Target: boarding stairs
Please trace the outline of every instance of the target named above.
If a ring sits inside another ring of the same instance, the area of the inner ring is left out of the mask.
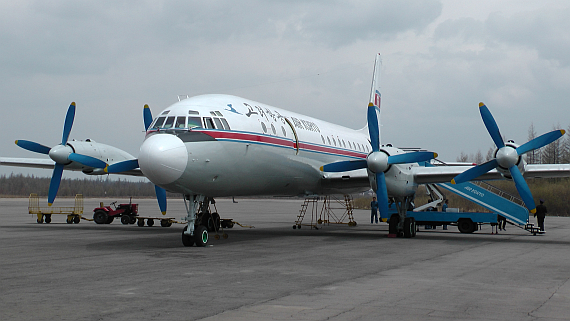
[[[343,199],[337,198],[333,196],[327,196],[321,197],[314,195],[312,195],[305,198],[293,227],[293,229],[299,229],[303,226],[309,226],[312,228],[317,229],[324,224],[346,224],[349,226],[356,226],[357,224],[354,220],[353,211],[354,207],[352,195],[343,195]],[[311,215],[311,221],[306,223],[302,223],[308,211]],[[335,210],[343,210],[343,213],[339,215],[335,214]],[[319,201],[322,201],[322,205],[319,212]],[[348,222],[344,223],[347,218]]]

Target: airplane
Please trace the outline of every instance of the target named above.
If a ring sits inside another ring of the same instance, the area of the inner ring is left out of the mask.
[[[379,204],[380,216],[385,219],[390,215],[389,204],[394,203],[398,213],[391,215],[389,222],[391,231],[415,230],[415,222],[405,214],[412,203],[420,184],[506,179],[513,180],[529,211],[535,211],[534,201],[524,178],[570,177],[570,164],[542,165],[526,164],[521,155],[546,145],[564,135],[564,130],[555,130],[520,146],[511,141],[504,143],[496,122],[484,103],[479,106],[484,123],[497,147],[492,161],[478,166],[424,166],[438,155],[432,151],[416,150],[411,151],[381,144],[380,129],[380,112],[381,98],[379,82],[381,62],[379,53],[375,60],[370,98],[367,110],[367,125],[359,131],[236,96],[217,94],[195,96],[180,100],[162,111],[154,119],[147,104],[142,110],[146,133],[137,158],[131,157],[102,164],[91,164],[86,158],[68,157],[70,166],[80,162],[84,172],[91,170],[95,173],[142,174],[156,185],[157,197],[162,214],[166,211],[166,190],[183,195],[186,206],[186,225],[181,233],[183,246],[206,246],[212,221],[218,219],[208,214],[207,207],[215,198],[259,195],[288,196],[346,194],[375,190]],[[0,164],[18,166],[16,161],[7,164],[7,158],[0,158]],[[87,156],[98,158],[93,154],[82,152]]]

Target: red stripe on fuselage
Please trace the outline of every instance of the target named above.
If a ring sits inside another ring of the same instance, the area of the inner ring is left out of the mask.
[[[254,134],[228,131],[199,131],[216,139],[223,139],[255,142],[275,145],[292,148],[297,148],[297,144],[290,140],[281,138]],[[342,156],[357,158],[366,158],[366,154],[353,151],[339,149],[300,142],[299,145],[299,149],[308,151],[325,153]]]

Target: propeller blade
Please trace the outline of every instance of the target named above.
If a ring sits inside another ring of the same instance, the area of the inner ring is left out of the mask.
[[[373,152],[378,152],[380,147],[380,137],[378,117],[379,109],[371,102],[368,107],[367,119],[370,139]]]
[[[459,184],[468,181],[472,180],[484,174],[498,166],[498,160],[494,159],[490,161],[474,167],[456,176],[451,182],[453,184]]]
[[[414,152],[396,155],[388,157],[388,164],[395,164],[414,163],[428,161],[437,157],[437,153],[424,151],[420,151],[418,152]]]
[[[535,138],[532,140],[516,148],[518,155],[521,155],[530,151],[535,150],[547,145],[563,136],[566,132],[563,130],[554,130],[554,131],[547,133]]]
[[[153,120],[151,111],[148,105],[145,104],[143,110],[143,116],[145,128],[145,130],[148,130]]]
[[[37,143],[25,140],[16,140],[15,143],[18,146],[27,150],[43,154],[49,154],[50,148],[44,145]]]
[[[64,145],[67,143],[71,129],[73,124],[75,113],[75,111],[76,107],[75,102],[72,102],[68,109],[65,120],[64,125],[63,131],[62,140],[61,144]]]
[[[119,162],[108,166],[103,170],[107,173],[117,173],[129,171],[135,169],[139,167],[137,158],[133,160],[130,160]]]
[[[376,177],[377,189],[376,191],[379,208],[380,216],[382,218],[389,218],[389,211],[388,202],[389,202],[388,198],[387,187],[384,172],[379,172],[381,173],[376,173]]]
[[[344,161],[328,164],[321,167],[320,170],[324,172],[342,172],[356,170],[358,169],[367,168],[367,161],[365,160],[358,160],[354,161]]]
[[[525,180],[516,165],[514,165],[509,168],[512,177],[515,183],[516,188],[519,194],[527,207],[531,213],[536,213],[536,206],[534,201],[530,190]]]
[[[497,124],[495,120],[489,110],[485,104],[481,102],[479,105],[482,118],[485,125],[489,133],[495,144],[499,149],[505,146]]]
[[[166,213],[167,207],[166,190],[156,185],[155,186],[155,190],[159,206],[161,212],[164,216]]]
[[[108,165],[105,162],[99,159],[93,157],[75,153],[71,153],[68,157],[69,160],[77,162],[83,164],[83,165],[95,168],[104,168]]]
[[[48,195],[48,206],[52,205],[57,194],[61,180],[62,175],[64,167],[64,165],[56,163],[53,172],[52,177],[50,183]]]

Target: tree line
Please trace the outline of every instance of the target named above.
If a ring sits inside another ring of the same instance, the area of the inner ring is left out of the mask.
[[[132,181],[117,179],[118,180],[111,179],[107,176],[103,176],[80,179],[62,179],[60,185],[58,192],[58,197],[73,197],[77,194],[82,194],[86,197],[155,197],[155,192],[154,185],[148,181]],[[27,197],[30,193],[34,193],[47,198],[51,177],[37,177],[33,175],[13,174],[0,176],[0,195],[4,197]],[[178,194],[167,193],[167,196],[178,196]]]

